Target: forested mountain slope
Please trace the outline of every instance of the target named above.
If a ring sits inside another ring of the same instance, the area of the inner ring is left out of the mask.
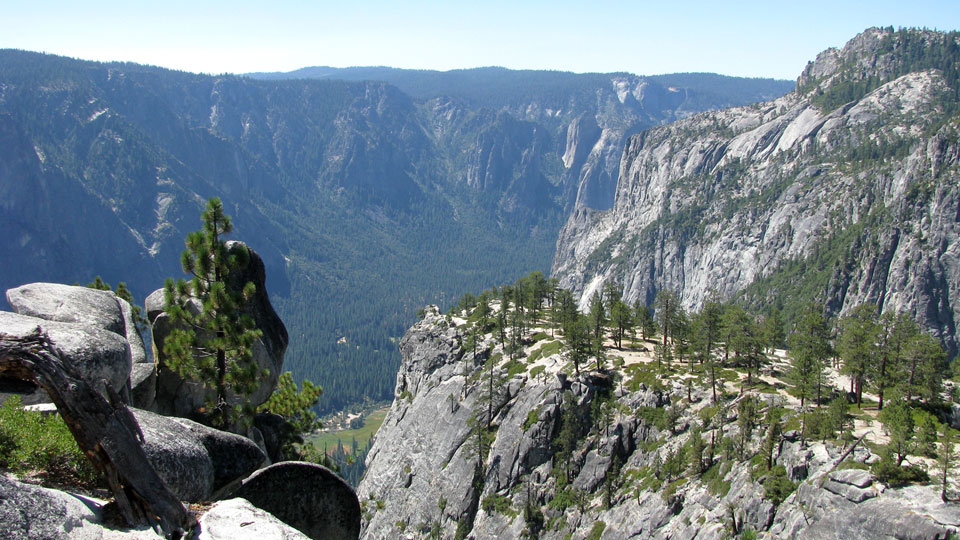
[[[885,311],[905,311],[918,318],[955,353],[960,307],[960,121],[958,105],[959,34],[916,30],[870,29],[851,40],[844,48],[824,51],[799,76],[797,91],[770,102],[702,114],[631,137],[623,156],[614,206],[608,211],[576,210],[562,229],[553,264],[554,277],[580,294],[582,306],[605,281],[621,282],[627,299],[652,303],[659,289],[677,290],[685,307],[698,308],[711,291],[766,310],[779,305],[790,320],[810,301],[824,302],[831,314],[844,314],[860,303],[874,302]]]
[[[389,399],[399,358],[395,343],[420,306],[503,281],[530,270],[549,268],[558,229],[574,205],[610,206],[622,142],[629,133],[711,106],[727,105],[731,98],[699,100],[693,107],[674,97],[687,93],[636,77],[604,76],[580,89],[540,96],[555,87],[548,75],[495,73],[505,81],[485,86],[512,106],[485,106],[430,82],[431,96],[413,96],[387,83],[302,80],[266,81],[240,77],[195,75],[130,64],[101,64],[21,51],[0,51],[0,214],[2,226],[0,289],[36,281],[89,282],[98,274],[111,283],[125,280],[138,298],[161,286],[164,276],[180,276],[179,258],[187,232],[198,229],[200,209],[207,198],[220,195],[236,226],[234,236],[260,252],[267,266],[268,292],[291,333],[285,368],[317,381],[327,389],[320,406],[327,411],[366,398]],[[736,98],[744,102],[768,96],[769,85],[748,81]],[[529,81],[519,87],[511,77]]]

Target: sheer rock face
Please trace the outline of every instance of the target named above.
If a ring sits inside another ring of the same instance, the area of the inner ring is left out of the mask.
[[[719,540],[728,536],[731,508],[741,529],[752,528],[765,538],[833,538],[831,531],[842,529],[844,538],[943,538],[947,531],[960,530],[960,508],[940,502],[936,486],[918,486],[896,489],[880,485],[867,470],[831,470],[844,449],[819,443],[802,444],[794,438],[784,438],[772,458],[800,488],[777,507],[767,497],[750,461],[736,461],[717,478],[730,487],[725,491],[686,472],[669,494],[662,488],[640,488],[639,471],[658,471],[667,457],[689,444],[693,423],[703,423],[697,411],[686,405],[687,387],[679,383],[664,390],[611,382],[609,375],[583,371],[580,376],[563,374],[564,360],[557,354],[536,361],[547,369],[533,377],[528,370],[498,383],[492,407],[495,436],[480,470],[469,420],[475,410],[482,422],[489,406],[483,401],[487,356],[476,359],[458,343],[466,341],[464,320],[445,317],[431,306],[400,342],[403,360],[398,374],[395,399],[368,456],[366,473],[358,488],[364,519],[362,538],[424,537],[434,530],[447,539],[464,527],[473,538],[519,538],[529,526],[524,513],[527,505],[553,525],[539,532],[540,539],[585,538],[599,521],[607,526],[602,538],[690,538]],[[584,427],[569,456],[570,486],[587,497],[582,509],[575,502],[562,509],[550,504],[559,494],[557,474],[564,416],[579,418]],[[656,428],[640,411],[667,407],[674,403],[683,403],[674,430]],[[737,422],[729,415],[715,436],[738,438]],[[707,389],[693,388],[691,397],[698,410],[710,400]],[[860,446],[847,459],[861,463],[876,458]],[[597,409],[598,397],[610,394],[614,407]],[[759,449],[763,435],[758,429],[749,447]],[[601,502],[610,487],[610,507]],[[708,444],[711,436],[707,428],[703,436]]]
[[[289,340],[286,328],[270,303],[265,284],[265,271],[262,259],[254,250],[247,248],[250,255],[248,265],[236,275],[230,286],[238,288],[251,281],[256,287],[256,293],[246,305],[245,313],[253,318],[256,328],[263,332],[262,337],[255,342],[253,348],[253,361],[266,375],[260,378],[258,387],[250,396],[251,403],[256,406],[267,400],[275,387],[283,364],[283,357]],[[164,311],[164,289],[157,289],[145,299],[145,309],[153,331],[153,350],[158,366],[157,389],[157,413],[189,417],[205,404],[206,390],[196,383],[184,380],[171,370],[165,368],[165,356],[163,352],[163,343],[171,328],[168,315]],[[241,242],[227,242],[229,250],[245,247]],[[193,310],[199,311],[199,301],[192,299]]]
[[[745,291],[759,303],[789,293],[773,280],[791,261],[820,259],[834,271],[813,266],[802,279],[817,279],[813,287],[833,313],[844,314],[859,303],[874,302],[884,310],[911,312],[953,351],[957,349],[955,330],[960,318],[960,174],[958,170],[960,127],[943,116],[948,89],[939,70],[917,71],[893,78],[894,57],[877,48],[888,32],[873,29],[855,38],[844,49],[823,52],[799,77],[798,91],[762,104],[705,113],[630,137],[622,157],[614,205],[609,211],[575,210],[561,231],[551,273],[580,296],[582,305],[609,280],[622,284],[626,298],[652,304],[659,289],[677,290],[686,308],[698,308],[712,289],[729,299],[756,282],[764,288]],[[828,111],[818,106],[817,95],[844,81],[873,76],[888,81],[860,98]],[[934,43],[944,34],[930,33],[924,38]]]

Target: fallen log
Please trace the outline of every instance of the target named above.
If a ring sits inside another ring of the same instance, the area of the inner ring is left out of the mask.
[[[132,414],[109,385],[104,385],[109,395],[105,397],[79,375],[74,368],[62,361],[62,354],[39,328],[35,333],[24,337],[13,337],[0,334],[0,374],[34,381],[46,390],[82,450],[95,468],[104,475],[122,515],[131,526],[148,524],[169,539],[177,540],[196,527],[196,520],[164,483],[148,460],[142,448],[143,435]]]

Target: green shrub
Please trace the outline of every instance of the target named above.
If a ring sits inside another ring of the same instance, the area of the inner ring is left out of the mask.
[[[528,359],[528,363],[533,363],[539,360],[560,352],[562,345],[562,341],[550,341],[545,343],[540,347],[532,352]]]
[[[530,375],[532,378],[536,378],[545,371],[545,369],[543,365],[537,365],[539,366],[535,366],[529,371]]]
[[[526,372],[526,366],[521,362],[514,360],[509,360],[504,366],[507,372],[507,376],[510,377]]]
[[[666,430],[669,426],[666,409],[658,407],[640,406],[636,411],[636,415],[645,423],[656,427],[661,430]]]
[[[541,331],[534,334],[531,338],[534,342],[541,341],[546,339],[550,339],[550,336],[545,332]]]
[[[871,466],[871,470],[879,481],[893,487],[897,487],[912,483],[924,482],[930,480],[927,472],[917,465],[897,465],[896,460],[889,456],[885,456]]]
[[[711,466],[702,476],[701,481],[706,484],[709,491],[715,496],[719,498],[726,496],[731,486],[730,482],[724,479],[726,475],[731,469],[731,463],[722,461]]]
[[[586,494],[567,485],[566,487],[558,491],[554,498],[548,503],[548,507],[561,511],[571,507],[578,507],[582,508],[586,506],[587,499]]]
[[[781,465],[776,465],[769,473],[763,482],[765,497],[771,501],[775,506],[779,506],[796,488],[796,484],[788,479],[785,468]]]
[[[532,426],[536,424],[539,420],[540,407],[530,410],[526,419],[522,427],[524,432],[528,431]]]
[[[664,501],[668,501],[672,497],[675,495],[677,489],[685,484],[688,480],[688,478],[684,477],[676,480],[672,482],[666,486],[661,493],[661,496]]]
[[[481,506],[486,513],[499,513],[510,517],[514,517],[518,514],[513,508],[509,497],[503,496],[492,495],[483,499]]]
[[[631,364],[625,368],[625,374],[629,377],[626,382],[627,389],[632,392],[639,391],[641,386],[655,390],[662,390],[666,388],[658,378],[655,365]]]
[[[0,466],[8,468],[18,473],[24,473],[36,471],[62,482],[92,485],[97,483],[99,476],[80,449],[71,433],[59,415],[45,416],[38,412],[24,410],[18,396],[13,396],[0,407]]]
[[[585,540],[600,540],[604,531],[606,527],[605,522],[601,521],[596,521],[587,536],[586,535]]]

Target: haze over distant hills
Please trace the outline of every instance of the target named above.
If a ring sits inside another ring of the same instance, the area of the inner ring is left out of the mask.
[[[338,68],[323,66],[313,66],[288,72],[252,73],[246,75],[254,78],[268,80],[301,79],[318,79],[360,81],[383,81],[393,85],[417,99],[428,99],[440,97],[456,97],[482,107],[499,107],[546,100],[562,105],[556,98],[565,97],[574,92],[588,92],[607,85],[613,76],[625,79],[637,77],[628,73],[589,73],[581,74],[558,71],[530,70],[514,70],[498,67],[490,67],[445,71],[399,69],[386,67],[360,67]],[[641,77],[668,89],[672,88],[684,91],[685,110],[696,111],[696,103],[715,108],[774,98],[792,89],[794,85],[793,81],[772,79],[732,77],[710,73],[677,73]]]
[[[86,62],[22,51],[0,51],[0,187],[5,235],[0,251],[11,264],[0,270],[2,288],[32,281],[88,282],[98,274],[109,282],[126,281],[139,298],[161,285],[164,277],[180,275],[178,260],[186,233],[199,227],[203,200],[220,195],[236,226],[234,237],[250,243],[266,260],[269,293],[292,334],[285,367],[319,382],[328,390],[321,403],[325,411],[367,398],[390,399],[399,358],[394,343],[426,302],[448,303],[463,292],[511,280],[522,273],[550,267],[558,230],[573,208],[610,208],[624,142],[630,134],[711,108],[749,103],[784,93],[793,83],[697,74],[646,78],[622,74],[575,74],[484,69],[442,73],[393,70],[340,70],[355,79],[396,77],[395,83],[331,80],[260,80],[249,77],[196,75],[131,64]]]

